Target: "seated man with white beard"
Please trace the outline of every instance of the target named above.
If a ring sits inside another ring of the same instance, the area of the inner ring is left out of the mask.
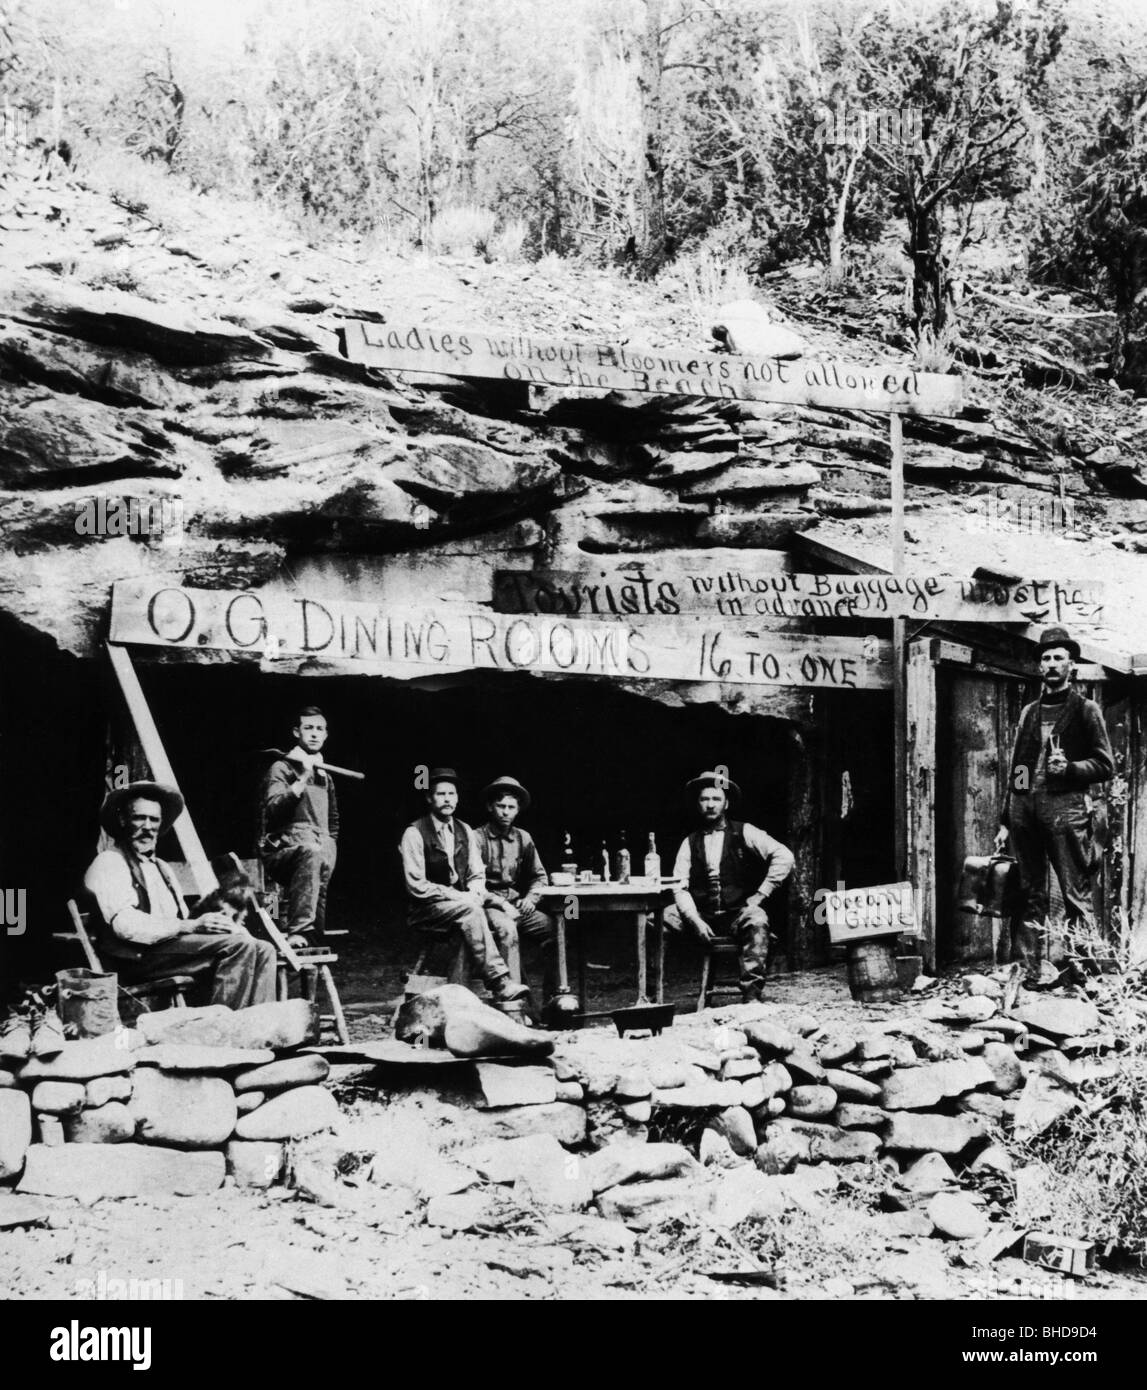
[[[99,853],[85,874],[84,885],[95,901],[99,920],[96,930],[97,951],[127,984],[178,974],[210,978],[210,1003],[237,1009],[275,1000],[277,956],[273,946],[252,936],[231,911],[219,910],[191,919],[171,867],[155,855],[158,838],[182,814],[183,798],[175,788],[151,782],[137,782],[108,794],[100,813],[101,825],[115,841],[115,847]]]

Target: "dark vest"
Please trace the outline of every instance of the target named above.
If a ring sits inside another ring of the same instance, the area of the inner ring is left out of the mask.
[[[110,847],[123,858],[128,868],[136,895],[136,908],[145,913],[151,913],[150,899],[143,876],[140,862],[135,855],[125,852],[120,845]],[[93,920],[97,926],[97,935],[102,949],[127,949],[134,952],[146,949],[133,943],[123,941],[102,918],[98,905],[93,894],[91,901]],[[160,875],[171,889],[177,905],[177,916],[186,919],[187,913],[176,883],[167,865],[156,859],[155,864]]]
[[[704,850],[704,831],[698,830],[689,835],[690,855],[689,891],[702,914],[737,911],[748,897],[760,886],[764,872],[764,861],[745,843],[743,822],[727,821],[718,879],[714,881],[710,877]]]
[[[450,886],[449,862],[435,828],[433,817],[427,814],[416,822],[423,839],[426,877],[429,881],[437,885]],[[468,876],[470,856],[470,837],[473,833],[468,825],[455,818],[454,823],[454,867],[458,884],[463,884]]]

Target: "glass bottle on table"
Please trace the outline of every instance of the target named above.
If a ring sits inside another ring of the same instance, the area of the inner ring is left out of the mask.
[[[563,873],[570,874],[576,879],[578,870],[571,832],[566,831],[564,838],[562,861],[560,868]]]
[[[656,845],[654,832],[650,832],[648,838],[648,848],[644,860],[643,868],[644,876],[655,884],[659,884],[662,876],[661,861]]]
[[[625,831],[621,830],[620,845],[616,858],[617,870],[616,879],[619,884],[629,884],[631,877],[631,866],[630,853],[626,845]]]

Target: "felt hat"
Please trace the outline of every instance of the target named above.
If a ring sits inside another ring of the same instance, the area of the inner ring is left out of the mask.
[[[431,768],[428,777],[428,790],[432,789],[437,782],[450,782],[455,786],[456,790],[460,790],[460,779],[454,768],[444,767]]]
[[[689,781],[686,785],[686,790],[692,793],[697,794],[706,789],[715,789],[725,792],[730,799],[739,799],[741,795],[741,789],[725,772],[707,771]]]
[[[1066,629],[1060,626],[1053,626],[1043,630],[1039,640],[1039,650],[1041,655],[1047,648],[1062,647],[1067,650],[1074,661],[1078,661],[1080,657],[1080,649],[1078,643],[1070,637]]]
[[[99,813],[100,824],[105,831],[114,838],[122,835],[121,810],[135,799],[142,798],[158,802],[161,808],[160,834],[168,830],[184,809],[184,799],[178,790],[173,787],[151,781],[135,781],[124,787],[113,790],[106,798]]]
[[[527,789],[516,779],[511,776],[501,776],[496,779],[485,788],[482,794],[483,803],[487,804],[501,795],[508,793],[513,795],[518,799],[521,810],[525,810],[530,806],[531,796]]]

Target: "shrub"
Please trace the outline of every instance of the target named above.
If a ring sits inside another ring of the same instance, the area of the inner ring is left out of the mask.
[[[433,219],[430,232],[430,251],[447,255],[462,255],[485,254],[494,236],[496,216],[492,210],[473,204],[463,204],[445,208]]]

